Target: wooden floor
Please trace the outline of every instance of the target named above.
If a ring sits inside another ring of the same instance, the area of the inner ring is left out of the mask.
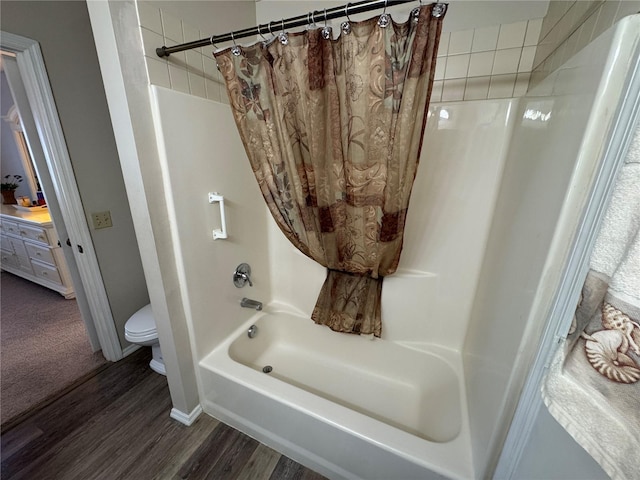
[[[189,428],[169,418],[171,404],[166,379],[150,370],[148,349],[142,349],[125,359],[108,367],[52,403],[34,412],[31,416],[1,435],[1,479],[46,480],[130,479],[141,480],[152,479],[279,480],[319,480],[325,478],[204,413]]]

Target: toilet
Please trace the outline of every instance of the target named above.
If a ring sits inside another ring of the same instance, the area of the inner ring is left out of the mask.
[[[152,359],[150,363],[151,369],[160,374],[166,375],[166,371],[161,352],[156,325],[150,303],[140,309],[129,318],[125,325],[125,336],[126,340],[132,343],[144,346],[152,346]]]

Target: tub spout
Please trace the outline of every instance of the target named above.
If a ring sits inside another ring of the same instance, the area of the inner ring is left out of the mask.
[[[260,302],[255,300],[249,299],[245,297],[241,301],[241,307],[250,308],[252,308],[258,311],[262,310],[262,302]]]

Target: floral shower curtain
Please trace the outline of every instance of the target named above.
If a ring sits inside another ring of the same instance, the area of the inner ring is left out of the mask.
[[[299,250],[329,270],[312,315],[314,321],[341,332],[382,335],[380,301],[383,277],[394,273],[398,266],[409,199],[418,164],[444,11],[444,4],[417,7],[405,23],[397,24],[386,14],[360,22],[343,22],[340,36],[334,40],[328,27],[281,35],[270,43],[260,42],[248,47],[233,47],[216,53],[216,60],[225,80],[233,114],[252,168],[269,209],[280,229]]]

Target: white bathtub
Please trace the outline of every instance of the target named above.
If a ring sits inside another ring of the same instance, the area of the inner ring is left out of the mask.
[[[464,389],[460,361],[456,353],[426,345],[411,345],[332,332],[326,327],[316,325],[307,318],[274,308],[256,315],[200,362],[206,411],[331,478],[401,479],[472,478]],[[252,324],[258,328],[254,338],[248,338],[247,331]],[[272,367],[270,373],[263,373],[264,366]]]

